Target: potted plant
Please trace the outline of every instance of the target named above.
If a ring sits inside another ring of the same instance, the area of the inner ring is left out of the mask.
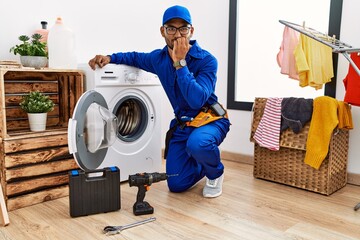
[[[27,35],[22,35],[18,38],[21,42],[21,44],[17,45],[13,46],[15,47],[10,48],[10,52],[12,52],[16,55],[19,54],[21,63],[24,67],[33,67],[37,69],[42,68],[47,66],[48,62],[47,56],[48,57],[47,46],[46,42],[41,42],[42,35],[37,33],[36,33],[31,36],[31,40]]]
[[[44,131],[46,128],[47,113],[53,110],[54,108],[54,102],[47,96],[38,91],[33,91],[26,95],[25,95],[20,103],[20,107],[26,112],[27,112],[29,120],[30,128],[31,131]]]

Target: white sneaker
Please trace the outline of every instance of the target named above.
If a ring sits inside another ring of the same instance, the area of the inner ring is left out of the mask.
[[[222,185],[224,177],[224,175],[223,173],[220,177],[213,180],[211,180],[207,178],[206,180],[206,184],[203,190],[203,196],[207,198],[214,198],[220,196],[222,193]]]

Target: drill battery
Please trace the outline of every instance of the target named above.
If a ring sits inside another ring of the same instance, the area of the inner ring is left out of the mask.
[[[70,216],[75,217],[89,215],[99,213],[115,211],[121,209],[120,186],[120,170],[116,166],[92,171],[75,170],[69,171],[69,194]]]

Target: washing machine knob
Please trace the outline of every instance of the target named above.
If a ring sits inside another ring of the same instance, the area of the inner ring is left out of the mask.
[[[137,78],[137,74],[135,73],[129,73],[128,76],[128,81],[133,84],[134,83],[138,80]]]

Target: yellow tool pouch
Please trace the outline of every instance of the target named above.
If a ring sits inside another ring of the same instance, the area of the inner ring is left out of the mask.
[[[221,118],[228,118],[228,116],[227,111],[218,103],[216,103],[212,105],[212,106],[204,108],[203,109],[197,116],[189,121],[183,121],[183,118],[180,119],[176,118],[177,122],[177,124],[175,124],[167,131],[165,139],[165,144],[164,159],[168,158],[167,157],[168,149],[173,133],[176,129],[179,126],[181,130],[182,129],[186,126],[196,127],[200,127]],[[188,116],[184,118],[188,119]]]
[[[227,118],[227,114],[224,116],[218,116],[210,109],[206,112],[201,111],[192,121],[186,122],[186,125],[189,126],[196,127],[200,127],[214,121],[219,119],[225,117]]]

